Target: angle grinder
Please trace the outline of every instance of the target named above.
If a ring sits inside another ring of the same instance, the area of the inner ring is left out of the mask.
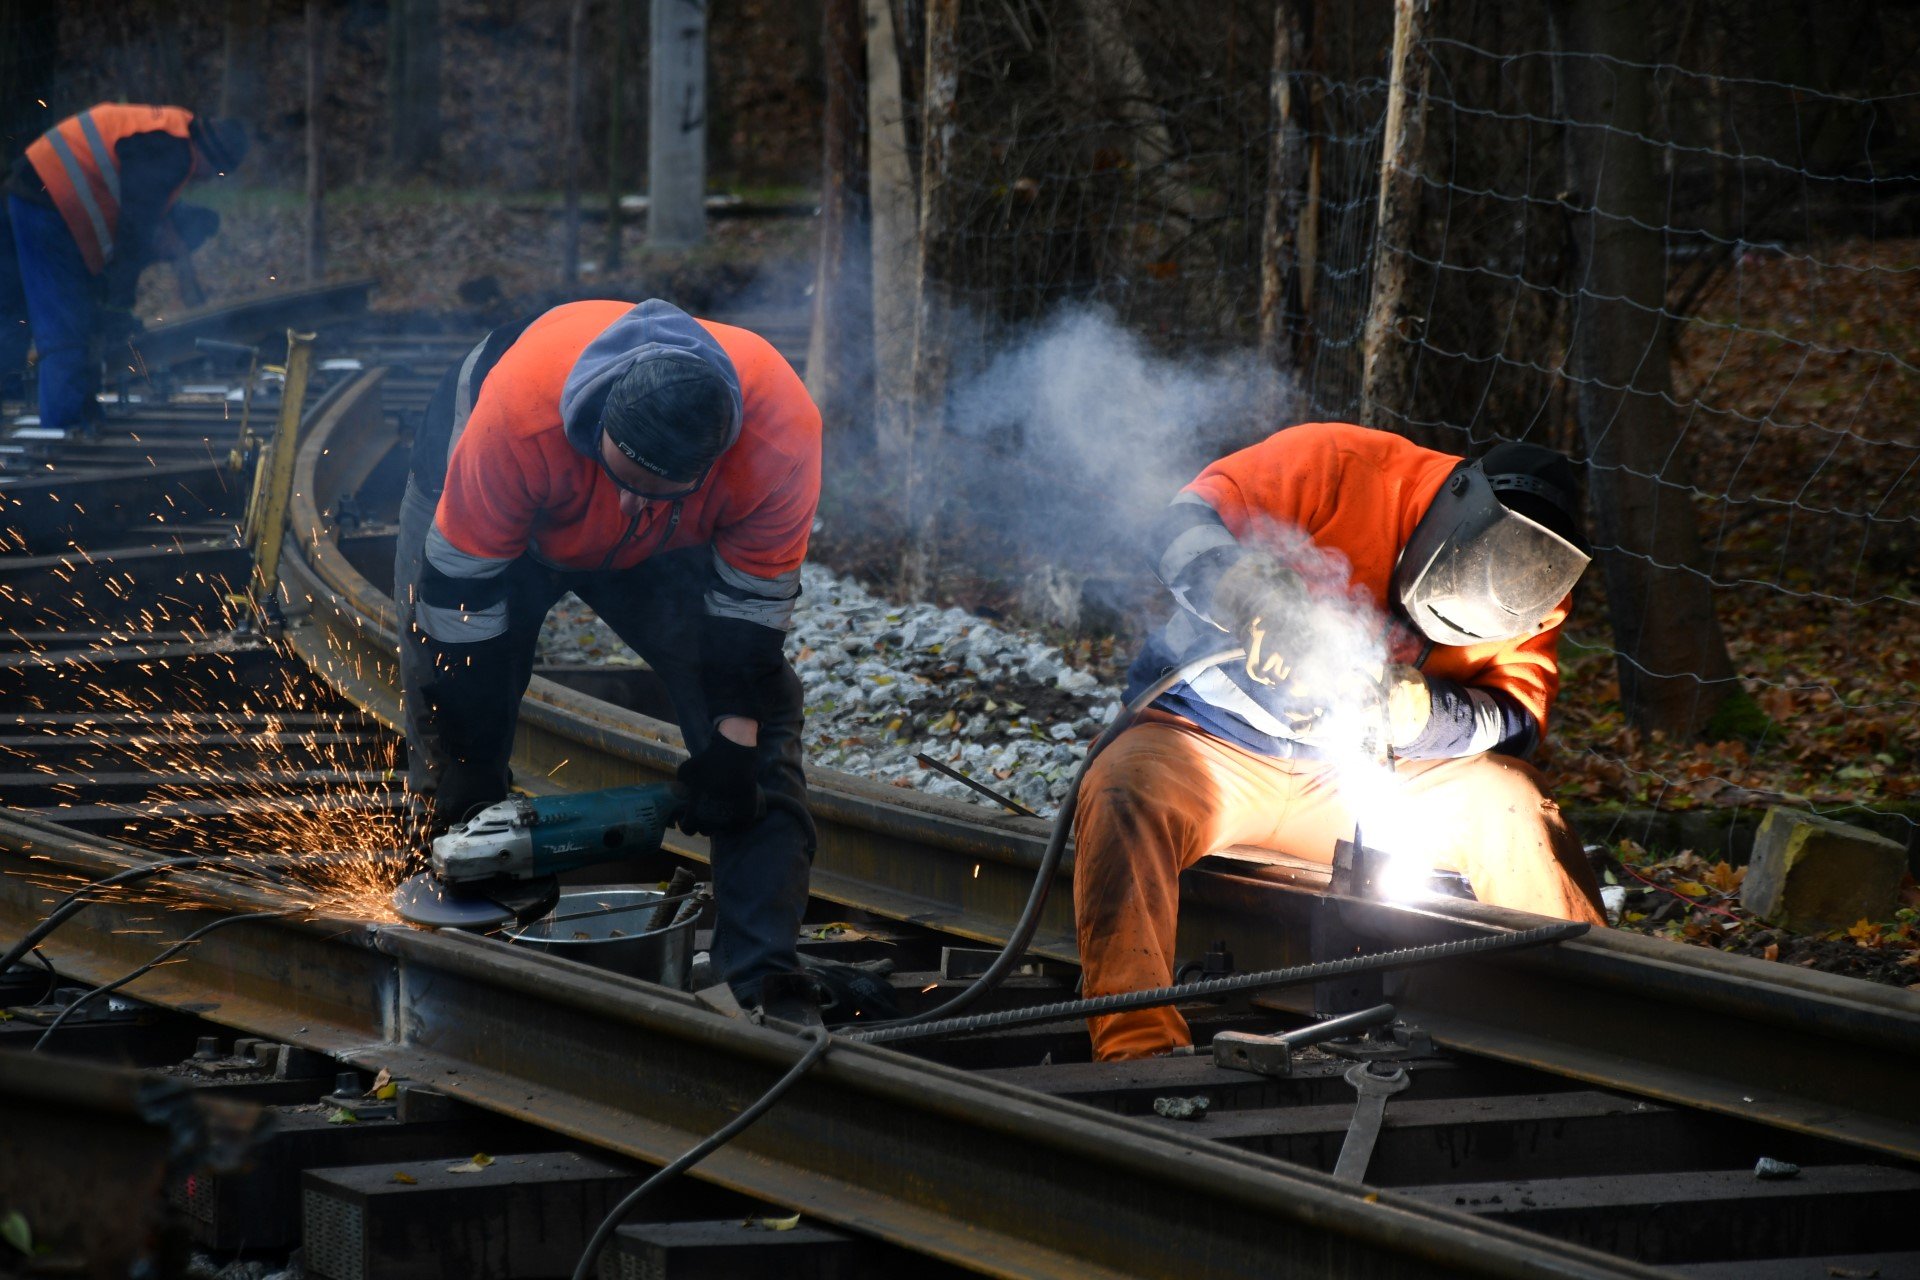
[[[667,829],[686,805],[685,788],[674,782],[537,798],[511,797],[490,806],[431,841],[428,870],[407,878],[393,891],[392,905],[403,920],[424,927],[488,931],[514,921],[529,922],[551,912],[559,896],[558,874],[584,866],[659,851]]]

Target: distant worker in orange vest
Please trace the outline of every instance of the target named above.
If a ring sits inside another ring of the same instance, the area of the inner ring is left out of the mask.
[[[1240,845],[1327,865],[1339,839],[1390,835],[1423,865],[1461,874],[1481,901],[1604,926],[1595,874],[1528,757],[1542,737],[1559,682],[1556,646],[1573,587],[1590,559],[1579,516],[1575,471],[1567,458],[1541,446],[1503,442],[1475,461],[1424,448],[1391,433],[1338,422],[1296,425],[1210,465],[1172,501],[1152,537],[1157,572],[1178,606],[1132,665],[1129,700],[1167,673],[1239,643],[1247,655],[1214,664],[1169,689],[1091,764],[1077,803],[1074,888],[1084,991],[1089,997],[1172,985],[1180,872],[1206,856]],[[1093,1018],[1094,1056],[1103,1060],[1145,1057],[1190,1043],[1187,1024],[1171,1006]],[[1367,737],[1346,739],[1334,731],[1343,712],[1367,725]],[[1391,754],[1395,771],[1367,774],[1375,750]],[[1372,784],[1356,795],[1356,774]]]
[[[206,239],[218,225],[212,210],[175,208],[185,184],[230,172],[248,150],[245,130],[233,119],[206,119],[180,107],[102,103],[61,122],[30,145],[7,179],[6,208],[12,247],[0,263],[0,396],[20,379],[29,327],[37,353],[41,425],[70,430],[85,429],[98,414],[96,399],[99,359],[92,342],[122,340],[139,329],[131,314],[140,273],[150,262]]]

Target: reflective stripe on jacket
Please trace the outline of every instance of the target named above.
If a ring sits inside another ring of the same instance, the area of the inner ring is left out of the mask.
[[[1279,539],[1262,538],[1262,530],[1281,525],[1305,532],[1317,547],[1339,554],[1349,565],[1351,595],[1369,602],[1385,621],[1388,657],[1414,664],[1425,646],[1421,637],[1391,614],[1388,596],[1400,552],[1460,457],[1423,448],[1393,433],[1342,423],[1313,423],[1290,427],[1208,466],[1174,501],[1205,503],[1235,541],[1286,557]],[[1572,599],[1568,597],[1533,636],[1466,647],[1434,645],[1417,665],[1430,679],[1455,681],[1468,690],[1504,691],[1515,699],[1543,733],[1559,684],[1557,642]],[[1266,755],[1291,756],[1299,751],[1280,726],[1226,670],[1217,668],[1171,691],[1161,703],[1219,736]],[[1167,669],[1223,644],[1223,632],[1183,604],[1168,623],[1152,635],[1130,672],[1129,699]],[[1186,560],[1203,554],[1223,536],[1206,521],[1198,521],[1160,552],[1162,580],[1175,581]],[[1498,739],[1498,710],[1488,710],[1490,736]]]
[[[457,602],[423,604],[418,619],[433,638],[446,644],[489,639],[505,627],[504,595],[486,587],[523,553],[566,571],[625,570],[662,551],[710,544],[713,558],[707,613],[784,630],[789,625],[820,490],[821,418],[797,374],[768,341],[744,329],[691,318],[722,353],[736,374],[742,399],[741,431],[700,490],[679,501],[649,503],[636,519],[620,512],[620,491],[599,463],[597,433],[570,440],[562,412],[562,390],[589,347],[615,324],[631,324],[642,309],[617,301],[586,301],[559,306],[536,319],[488,372],[449,451],[445,484],[426,546],[427,562],[447,578],[474,584]]]
[[[97,275],[113,257],[120,210],[119,160],[115,151],[121,140],[140,133],[163,132],[190,142],[189,129],[194,113],[178,107],[103,103],[66,119],[28,146],[26,155],[69,228],[89,269]],[[180,192],[177,187],[167,201],[169,207]]]

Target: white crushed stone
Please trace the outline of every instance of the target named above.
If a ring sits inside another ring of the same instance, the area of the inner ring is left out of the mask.
[[[888,601],[819,565],[807,564],[802,571],[803,590],[786,648],[806,692],[805,747],[808,763],[996,807],[963,785],[913,761],[922,752],[1050,817],[1088,745],[1119,708],[1120,690],[1071,665],[1065,653],[1026,630],[1001,627],[959,609]],[[549,615],[540,640],[541,661],[633,665],[640,661],[589,608],[569,594]]]

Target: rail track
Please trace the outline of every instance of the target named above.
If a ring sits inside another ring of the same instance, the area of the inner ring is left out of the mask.
[[[226,308],[147,338],[147,369],[96,440],[0,438],[0,501],[10,545],[0,561],[0,948],[24,936],[73,886],[172,856],[205,857],[86,906],[0,982],[0,1115],[0,1210],[28,1201],[53,1230],[146,1198],[168,1247],[304,1251],[309,1275],[564,1275],[584,1234],[645,1166],[667,1162],[751,1101],[802,1052],[798,1040],[711,1011],[688,995],[484,938],[409,929],[382,909],[410,831],[399,775],[390,527],[412,423],[464,337],[382,331],[363,314],[365,290],[335,289]],[[1920,998],[1913,993],[1605,931],[1545,949],[1455,960],[1390,976],[1385,993],[1433,1047],[1407,1059],[1362,1183],[1331,1177],[1357,1107],[1346,1060],[1308,1053],[1284,1075],[1220,1068],[1207,1056],[1092,1065],[1078,1022],[1045,1022],[888,1047],[840,1041],[771,1113],[660,1199],[603,1259],[603,1275],[642,1274],[649,1255],[689,1267],[733,1247],[732,1274],[1090,1276],[1920,1276]],[[1041,824],[817,770],[813,925],[820,958],[893,961],[893,986],[909,1009],[940,1001],[1020,912],[1046,837]],[[1307,963],[1318,914],[1379,950],[1524,928],[1538,920],[1466,902],[1414,908],[1324,894],[1323,871],[1228,855],[1187,874],[1181,954],[1225,940],[1240,971]],[[261,345],[288,323],[321,334],[295,464],[280,627],[234,629],[252,561],[234,535],[252,484],[228,393],[239,365],[209,371],[194,338]],[[680,744],[645,673],[549,667],[536,678],[522,712],[515,771],[534,790],[618,785],[670,773]],[[1008,1010],[1067,998],[1075,985],[1067,869],[1020,972],[990,998]],[[1186,1005],[1198,1035],[1303,1026],[1308,990]],[[205,1159],[191,1172],[161,1146],[112,1177],[48,1178],[45,1142],[88,1167],[158,1126]],[[212,924],[213,930],[112,995],[65,1006]],[[684,838],[654,866],[608,870],[607,881],[704,861],[704,843]],[[718,1223],[797,1213],[819,1231],[724,1233]],[[149,1234],[93,1232],[97,1256],[156,1246]],[[360,1095],[382,1070],[400,1084],[391,1115]],[[1206,1097],[1204,1120],[1166,1118],[1157,1100]],[[90,1071],[82,1058],[145,1068],[144,1084]],[[268,1107],[271,1132],[215,1102]],[[476,1149],[497,1157],[481,1174],[448,1173]],[[1790,1177],[1757,1178],[1761,1158],[1799,1166]],[[169,1202],[134,1175],[171,1176]],[[251,1173],[216,1158],[250,1147]]]

